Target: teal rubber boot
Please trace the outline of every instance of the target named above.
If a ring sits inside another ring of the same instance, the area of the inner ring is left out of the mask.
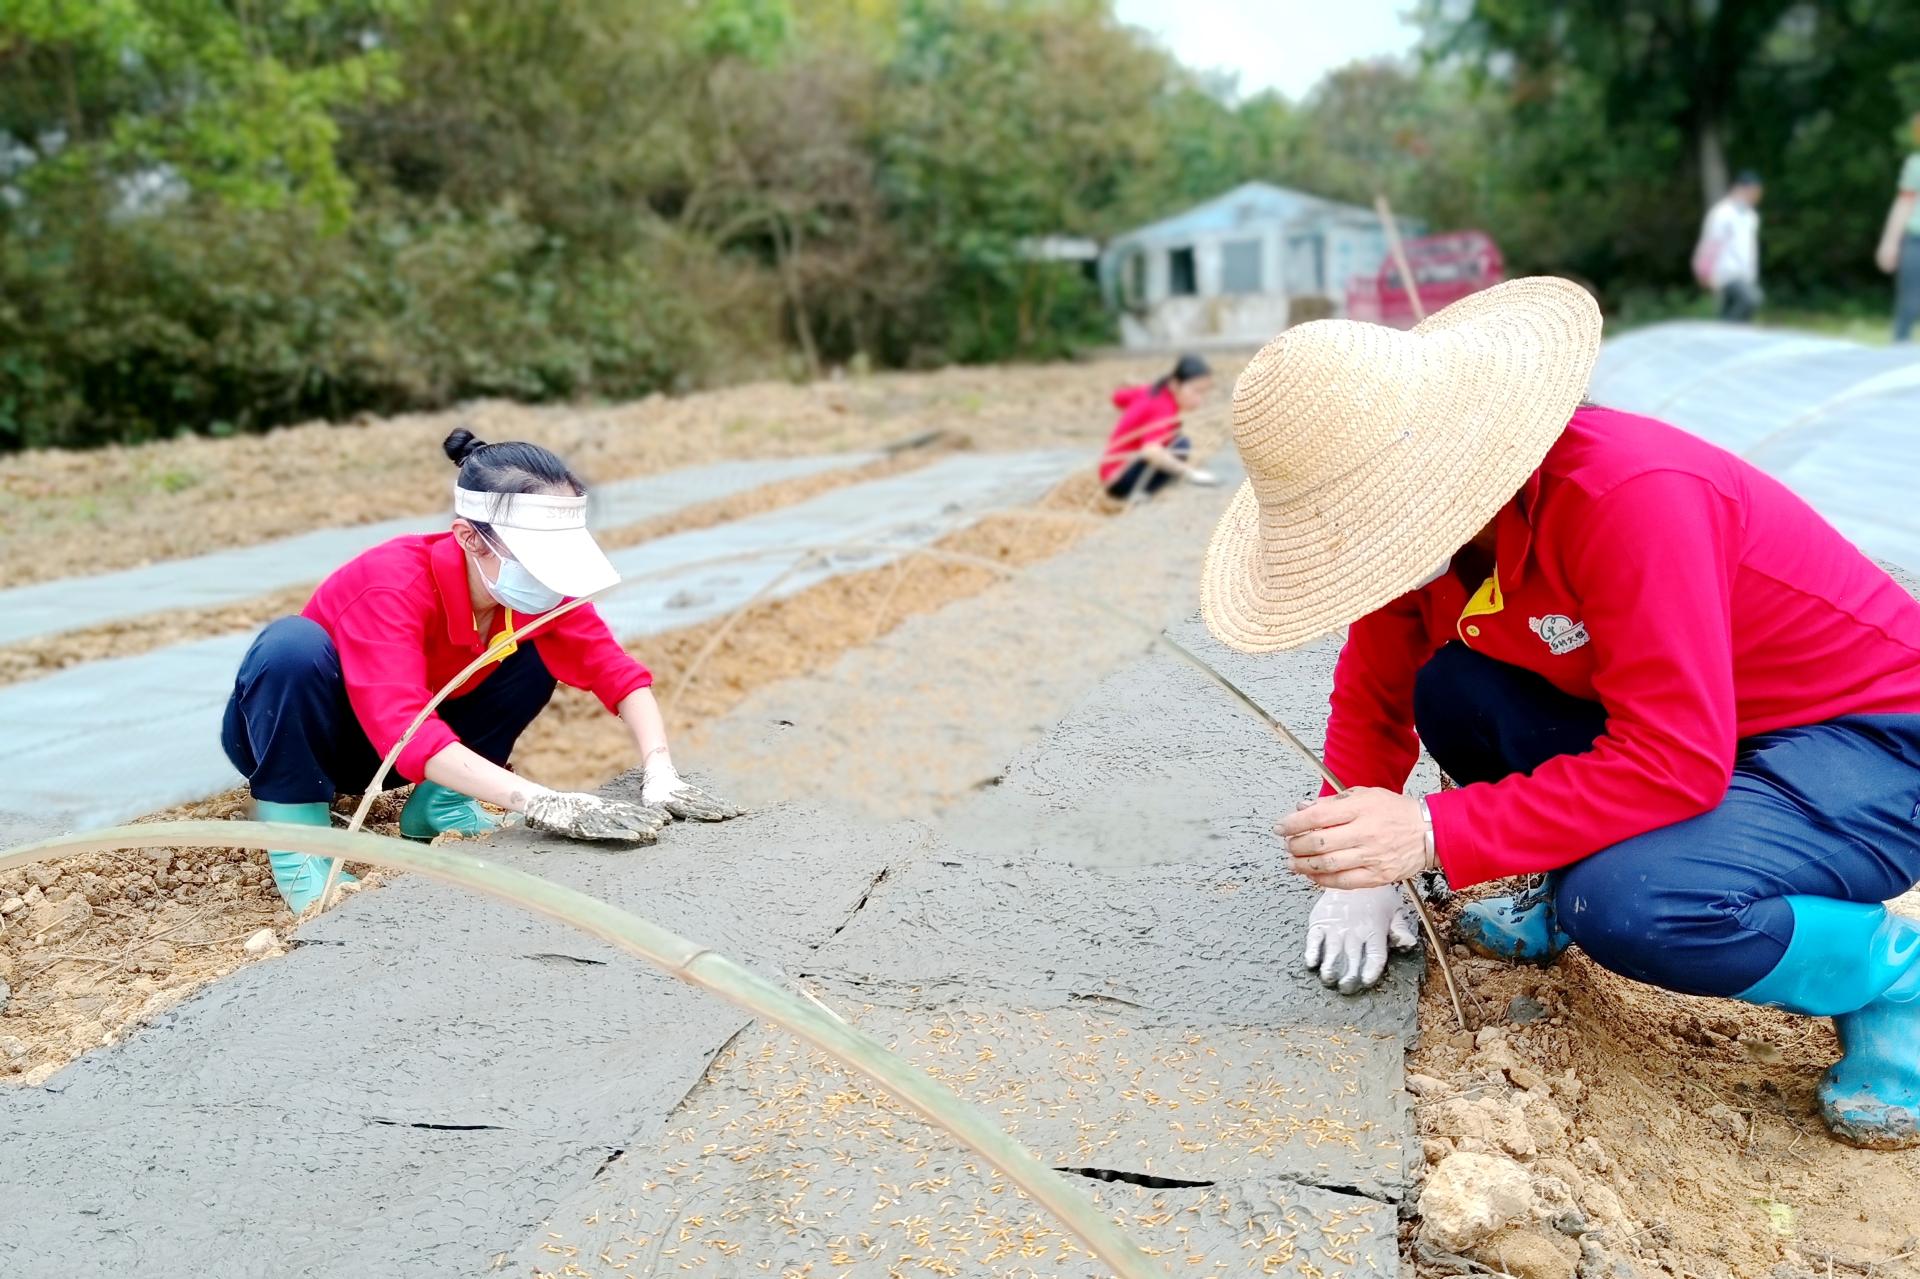
[[[1455,925],[1460,939],[1470,949],[1487,958],[1546,965],[1555,962],[1572,941],[1558,926],[1554,896],[1559,876],[1548,874],[1532,887],[1516,895],[1483,899],[1465,905]]]
[[[1743,1001],[1834,1018],[1843,1057],[1827,1072],[1817,1092],[1823,1117],[1835,1136],[1851,1144],[1876,1149],[1920,1147],[1920,923],[1891,913],[1884,906],[1805,896],[1787,896],[1796,927],[1788,949],[1772,972],[1738,996]]]
[[[482,808],[479,801],[437,783],[424,781],[417,784],[402,811],[399,823],[402,836],[417,841],[429,841],[441,833],[478,834],[498,829],[500,823]]]
[[[334,859],[288,851],[269,850],[268,857],[276,888],[296,917],[320,897]],[[290,804],[255,800],[256,819],[266,822],[325,828],[332,826],[330,804],[319,802]],[[354,876],[343,872],[339,877],[339,883],[356,882]]]

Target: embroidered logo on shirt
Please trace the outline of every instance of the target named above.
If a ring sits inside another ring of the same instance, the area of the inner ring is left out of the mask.
[[[1556,656],[1564,655],[1588,643],[1590,638],[1585,622],[1576,622],[1566,615],[1552,614],[1545,617],[1529,618],[1529,628],[1546,643],[1551,653]]]

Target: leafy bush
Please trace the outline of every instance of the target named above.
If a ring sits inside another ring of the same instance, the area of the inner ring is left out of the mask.
[[[216,205],[118,224],[83,257],[57,251],[7,255],[0,268],[0,440],[15,447],[144,440],[192,425],[219,432],[258,429],[285,421],[432,406],[478,395],[544,399],[590,395],[626,396],[691,384],[708,371],[720,338],[686,278],[725,270],[708,253],[678,281],[664,279],[658,265],[676,255],[631,253],[611,261],[571,251],[567,244],[503,210],[478,221],[447,214],[423,219],[396,209],[363,209],[348,233],[328,237],[300,210],[248,210]],[[753,347],[752,326],[733,324],[725,340]]]
[[[1886,284],[1869,259],[1908,137],[1888,132],[1920,81],[1920,5],[1711,5],[1683,29],[1666,22],[1667,0],[1553,6],[1490,0],[1420,7],[1429,58],[1344,67],[1297,104],[1188,71],[1100,0],[256,0],[25,0],[0,13],[0,447],[83,445],[434,405],[477,394],[534,399],[638,394],[771,367],[810,375],[837,361],[906,365],[1055,356],[1112,337],[1112,322],[1082,271],[1020,252],[1044,236],[1106,237],[1255,178],[1363,204],[1379,193],[1431,226],[1491,230],[1514,271],[1576,274],[1625,319],[1701,309],[1686,266],[1715,171],[1751,162],[1769,174],[1765,270],[1773,302],[1884,308]]]

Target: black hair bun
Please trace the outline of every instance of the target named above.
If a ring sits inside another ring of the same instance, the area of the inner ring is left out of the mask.
[[[463,464],[476,451],[487,446],[486,442],[477,438],[471,431],[464,428],[457,428],[448,435],[443,443],[443,448],[447,456],[457,465]]]

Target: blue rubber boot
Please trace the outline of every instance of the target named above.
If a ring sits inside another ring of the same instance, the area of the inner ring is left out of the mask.
[[[1796,928],[1787,950],[1772,972],[1737,997],[1746,1001],[1834,1019],[1844,1055],[1824,1076],[1817,1095],[1824,1120],[1836,1137],[1851,1144],[1876,1149],[1920,1147],[1920,923],[1891,913],[1882,906],[1806,896],[1789,896]]]
[[[500,823],[486,812],[477,800],[437,783],[424,781],[417,784],[402,811],[399,822],[401,834],[406,838],[418,841],[429,841],[441,833],[478,834],[498,829]]]
[[[1483,899],[1466,904],[1455,924],[1459,938],[1469,949],[1487,958],[1546,965],[1555,962],[1572,941],[1558,926],[1554,898],[1558,875],[1544,875],[1539,883],[1516,895]]]
[[[268,857],[276,888],[296,917],[320,897],[334,859],[288,851],[269,850]],[[256,817],[261,821],[324,828],[331,826],[330,804],[319,802],[289,804],[255,800]],[[354,876],[343,872],[339,877],[339,883],[356,882]]]

